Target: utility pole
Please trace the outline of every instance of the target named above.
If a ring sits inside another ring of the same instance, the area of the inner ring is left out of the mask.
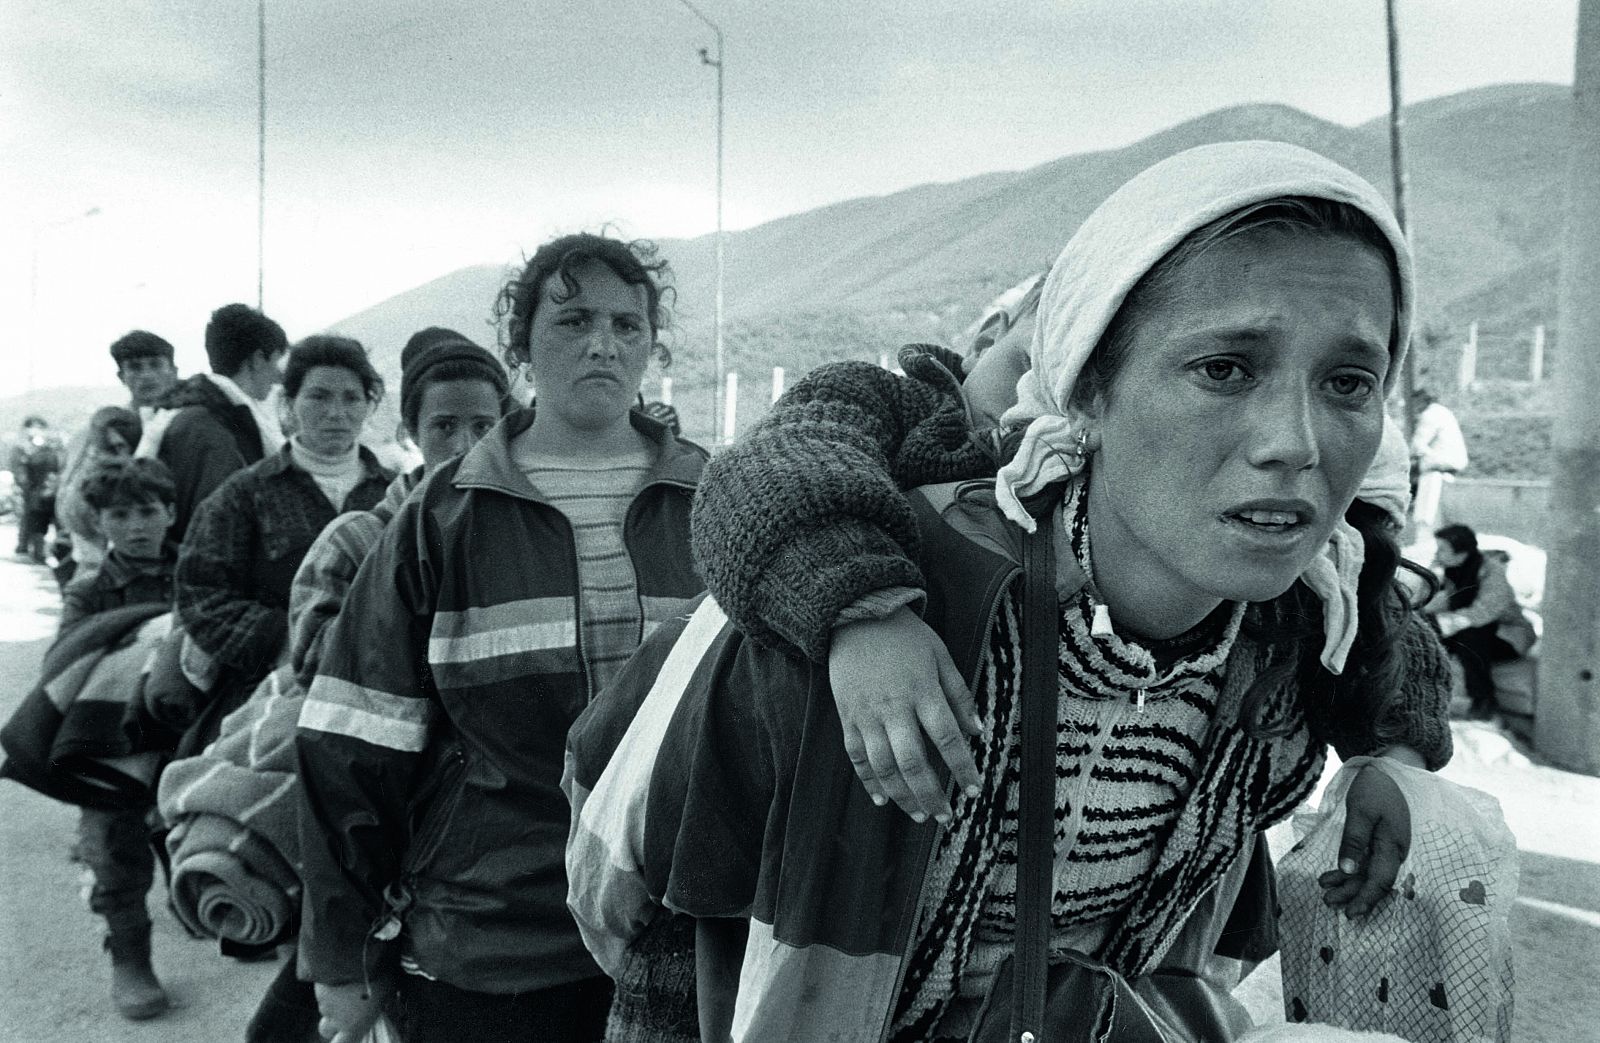
[[[1385,0],[1388,49],[1388,65],[1390,96],[1390,144],[1395,214],[1402,233],[1410,241],[1411,237],[1407,208],[1408,178],[1403,139],[1404,123],[1400,67],[1400,51],[1396,12],[1396,0]],[[1406,353],[1400,383],[1404,409],[1404,423],[1408,441],[1414,432],[1416,420],[1413,393],[1417,385],[1416,372],[1416,337]]]
[[[1574,102],[1569,147],[1560,304],[1560,375],[1554,382],[1557,408],[1552,437],[1554,465],[1550,488],[1548,537],[1549,549],[1535,734],[1537,750],[1560,768],[1600,776],[1600,560],[1600,394],[1600,296],[1593,291],[1600,282],[1600,180],[1593,175],[1600,158],[1600,0],[1580,0],[1574,78]]]
[[[266,308],[267,258],[267,0],[256,0],[256,311]]]
[[[724,262],[723,193],[724,109],[724,38],[722,30],[689,0],[678,1],[712,31],[715,37],[715,58],[703,47],[698,50],[702,63],[716,69],[716,226],[715,241],[716,263],[714,356],[715,384],[713,395],[713,438],[721,442],[723,433],[722,406],[726,376],[726,361],[724,343]]]
[[[266,109],[266,0],[258,0],[258,259],[257,309],[264,310],[264,237],[265,181]]]

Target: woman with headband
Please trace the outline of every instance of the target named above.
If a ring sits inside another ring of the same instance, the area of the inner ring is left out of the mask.
[[[1275,142],[1242,142],[1191,149],[1137,175],[1087,218],[1046,277],[1027,369],[998,432],[974,432],[969,417],[996,411],[931,383],[848,363],[814,373],[741,444],[712,461],[696,502],[696,550],[714,601],[644,646],[624,680],[569,736],[569,791],[575,805],[569,867],[606,856],[606,871],[573,883],[570,903],[601,966],[628,959],[631,928],[655,904],[700,918],[702,1023],[740,1039],[963,1040],[1006,999],[1019,932],[1019,816],[1028,777],[1020,709],[1030,663],[1028,574],[1042,541],[1055,561],[1047,677],[1056,703],[1048,939],[1050,977],[1070,963],[1139,993],[1136,1007],[1169,1038],[1227,1038],[1248,1024],[1211,960],[1260,831],[1287,816],[1316,786],[1330,744],[1343,756],[1384,753],[1430,769],[1448,760],[1447,674],[1437,642],[1394,584],[1407,481],[1402,440],[1385,434],[1384,396],[1399,375],[1415,305],[1410,252],[1385,202],[1365,181],[1314,153]],[[1409,842],[1409,815],[1393,783],[1368,770],[1351,790],[1345,849],[1323,880],[1329,903],[1363,915],[1388,891]],[[929,741],[952,768],[953,789],[906,787]],[[1207,986],[1203,1013],[1169,1001],[1173,971]],[[979,366],[975,388],[998,383]]]

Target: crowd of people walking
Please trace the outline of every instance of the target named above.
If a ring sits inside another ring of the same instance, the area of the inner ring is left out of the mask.
[[[1410,340],[1415,290],[1409,246],[1380,194],[1339,165],[1292,146],[1258,142],[1195,148],[1144,171],[1102,204],[1070,240],[1018,319],[968,353],[919,348],[899,375],[865,363],[826,364],[798,383],[740,443],[711,457],[639,395],[649,365],[667,363],[671,269],[649,244],[578,233],[543,243],[500,293],[501,357],[452,329],[419,329],[401,352],[400,418],[423,463],[405,474],[386,469],[361,437],[386,387],[362,343],[330,334],[290,341],[277,322],[240,303],[216,309],[204,333],[209,372],[179,379],[168,342],[139,330],[110,346],[130,404],[98,411],[49,494],[72,542],[60,636],[36,693],[6,728],[7,775],[83,807],[78,852],[95,877],[90,908],[106,921],[114,1006],[129,1019],[157,1017],[169,1003],[151,958],[147,895],[160,865],[181,920],[236,959],[287,956],[251,1023],[217,1032],[256,1041],[572,1041],[1028,1039],[1232,1040],[1251,1029],[1230,988],[1276,945],[1271,862],[1261,835],[1311,793],[1329,750],[1434,770],[1450,758],[1449,673],[1437,629],[1396,579],[1410,499],[1409,451],[1384,408]],[[1389,897],[1412,838],[1407,801],[1385,772],[1369,766],[1350,788],[1340,856],[1319,881],[1331,916],[1365,917]],[[1462,600],[1471,554],[1448,565],[1457,644],[1484,629]],[[532,403],[509,397],[516,370],[531,375]],[[1114,1006],[1116,1029],[1090,1036]]]

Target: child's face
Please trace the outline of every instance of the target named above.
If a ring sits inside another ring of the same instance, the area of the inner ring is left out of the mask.
[[[159,558],[167,531],[175,520],[175,509],[173,505],[152,500],[136,503],[117,504],[100,510],[98,518],[100,527],[111,546],[127,556],[146,559]]]

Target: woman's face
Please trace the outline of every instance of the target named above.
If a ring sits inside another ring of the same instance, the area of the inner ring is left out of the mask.
[[[371,408],[360,377],[343,366],[315,366],[307,372],[298,392],[289,403],[298,438],[311,451],[326,455],[339,455],[349,452],[354,446]]]
[[[564,300],[566,290],[558,272],[546,277],[530,331],[530,361],[540,411],[578,431],[591,432],[606,428],[625,418],[636,398],[654,344],[645,286],[625,283],[608,265],[592,261],[574,266],[571,273],[578,285],[578,293]]]
[[[479,441],[500,419],[500,394],[488,381],[467,379],[429,383],[422,391],[417,421],[416,443],[423,457],[425,470],[430,473],[440,465],[464,453]]]
[[[1214,245],[1173,272],[1165,292],[1135,314],[1128,354],[1108,396],[1091,407],[1099,445],[1091,469],[1090,528],[1097,574],[1105,562],[1133,571],[1122,579],[1174,604],[1202,609],[1218,600],[1265,601],[1285,591],[1321,550],[1352,499],[1378,448],[1383,426],[1383,387],[1395,314],[1390,268],[1377,251],[1354,241],[1268,231],[1245,232]]]
[[[1467,559],[1466,551],[1458,551],[1446,540],[1436,538],[1436,547],[1434,559],[1436,565],[1443,569],[1451,568],[1461,564]]]

